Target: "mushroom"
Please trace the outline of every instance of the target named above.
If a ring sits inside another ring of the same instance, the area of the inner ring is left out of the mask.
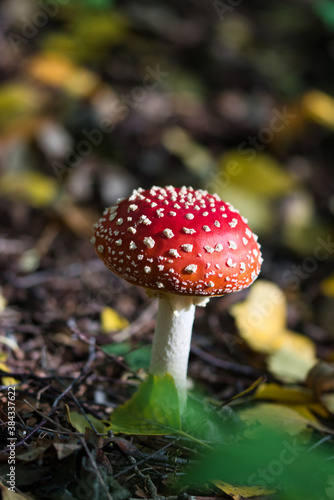
[[[220,296],[246,288],[256,279],[260,271],[262,259],[257,238],[248,227],[247,222],[231,205],[221,200],[218,195],[189,187],[175,188],[169,185],[164,188],[154,186],[149,190],[135,189],[129,198],[118,200],[115,205],[105,210],[101,219],[95,226],[95,235],[92,240],[98,256],[111,271],[133,284],[141,286],[159,296],[159,306],[151,356],[150,373],[161,376],[168,373],[173,377],[178,392],[181,408],[186,404],[186,380],[192,330],[196,305],[205,306],[212,296]]]

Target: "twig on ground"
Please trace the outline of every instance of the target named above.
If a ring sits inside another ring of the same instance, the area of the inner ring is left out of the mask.
[[[41,395],[49,389],[52,386],[48,385],[38,391],[37,393],[36,402],[36,408],[40,409],[40,403]]]
[[[157,489],[148,473],[147,475],[145,475],[139,470],[138,465],[136,459],[132,456],[128,456],[129,460],[132,464],[135,472],[137,476],[144,480],[144,481],[147,486],[149,492],[152,497],[153,500],[160,500],[164,497],[159,496],[157,492]]]
[[[136,463],[135,465],[131,465],[127,467],[122,471],[121,471],[116,474],[114,474],[115,479],[116,478],[129,472],[136,466],[140,465],[149,461],[160,455],[161,453],[176,443],[180,438],[181,437],[176,437],[172,441],[168,443],[158,450],[152,454],[151,455],[145,454],[144,458],[143,458],[137,462]]]
[[[53,414],[57,408],[60,400],[66,395],[72,391],[73,387],[77,384],[80,379],[84,379],[88,374],[88,372],[86,373],[80,373],[79,376],[74,379],[66,388],[54,401],[51,409],[48,415],[43,416],[42,421],[37,425],[33,431],[32,431],[21,440],[15,444],[15,448],[25,443],[36,431],[42,427]],[[7,447],[3,452],[5,453],[11,450]],[[83,370],[84,372],[86,365],[87,367],[88,361]],[[36,411],[36,408],[33,409]],[[28,405],[27,401],[25,401]]]
[[[95,348],[99,351],[103,353],[107,358],[112,360],[112,361],[123,369],[131,373],[132,373],[135,378],[139,379],[138,375],[132,370],[122,361],[117,356],[110,354],[106,353],[100,346],[96,345]],[[74,334],[78,336],[84,343],[89,344],[90,340],[88,336],[87,338],[84,333],[81,332],[77,326],[75,321],[74,318],[70,318],[67,323],[67,325]]]

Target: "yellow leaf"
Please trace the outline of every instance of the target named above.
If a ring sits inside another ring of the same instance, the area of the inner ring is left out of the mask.
[[[253,399],[265,399],[283,403],[284,404],[308,404],[314,401],[314,397],[311,391],[301,387],[296,386],[294,387],[285,387],[275,383],[267,383],[259,386]]]
[[[107,333],[111,331],[115,331],[124,329],[129,325],[128,321],[113,309],[109,307],[105,307],[101,313],[101,324],[103,332]]]
[[[266,489],[262,487],[258,486],[234,486],[225,482],[221,481],[215,481],[214,483],[216,487],[223,491],[225,493],[229,495],[235,500],[240,500],[244,498],[251,498],[256,497],[262,495],[267,495],[275,493],[276,490],[272,489]]]
[[[302,108],[306,117],[324,126],[329,128],[334,129],[334,98],[331,96],[321,91],[317,90],[310,90],[304,94],[302,101]]]
[[[295,185],[295,181],[270,154],[258,152],[253,147],[254,157],[251,161],[248,153],[246,148],[241,153],[237,150],[231,150],[223,156],[220,162],[220,167],[227,180],[235,185],[246,189],[264,198],[271,199],[275,196],[283,195]]]
[[[270,383],[266,384],[263,384],[259,386],[254,396],[254,400],[264,400],[278,402],[298,411],[300,407],[302,412],[304,407],[313,412],[324,418],[328,417],[329,415],[324,406],[317,402],[312,391],[303,387],[296,386],[294,387],[285,387],[275,383]]]
[[[26,118],[39,109],[41,100],[38,92],[26,83],[19,83],[14,82],[0,87],[0,127],[6,126],[14,120],[21,118]]]
[[[260,377],[252,383],[249,387],[240,393],[230,398],[226,401],[224,401],[224,405],[231,402],[239,399],[243,399],[252,395],[259,386],[263,383],[264,377]]]
[[[327,296],[333,298],[334,296],[334,274],[332,274],[332,275],[322,281],[321,280],[320,286],[322,293]]]
[[[231,312],[234,317],[241,336],[253,349],[259,352],[268,353],[273,352],[279,343],[285,327],[286,315],[286,301],[283,293],[275,284],[261,280],[258,280],[252,287],[248,296],[245,301],[231,307]]]
[[[221,187],[215,182],[213,177],[213,180],[205,184],[205,188],[209,190],[213,193],[215,192],[230,203],[240,211],[240,213],[246,213],[249,224],[253,231],[263,234],[270,233],[272,232],[273,225],[275,224],[275,213],[272,208],[272,201],[261,197],[246,188],[236,185],[228,180],[228,187]]]
[[[1,380],[2,385],[7,386],[12,386],[17,384],[18,382],[17,380],[11,377],[2,377]],[[6,365],[4,363],[0,362],[0,370],[7,372],[9,372],[10,371]]]
[[[268,366],[271,373],[281,380],[288,382],[300,382],[304,381],[310,369],[316,364],[317,360],[315,354],[315,346],[311,339],[291,332],[286,331],[279,339],[277,349],[268,357]]]
[[[5,353],[0,353],[0,370],[4,371],[5,372],[10,372],[10,370],[7,366],[6,364],[7,356]],[[3,385],[8,386],[12,386],[17,384],[20,382],[19,381],[11,377],[3,377],[0,379],[2,384]],[[11,341],[15,344],[16,348],[12,350],[18,350],[18,348],[17,344],[13,341]],[[0,344],[1,342],[1,336],[0,338]],[[6,340],[10,340],[12,339],[8,339]]]
[[[223,199],[228,201],[242,213],[246,213],[251,227],[254,231],[263,234],[267,233],[271,234],[277,215],[274,208],[275,198],[284,196],[295,187],[296,181],[271,155],[257,151],[255,147],[247,146],[245,141],[245,146],[241,152],[237,150],[230,150],[220,159],[217,173],[208,175],[205,188],[212,192],[217,192]]]
[[[232,306],[231,311],[235,318],[241,337],[255,350],[269,355],[268,364],[270,371],[277,377],[285,381],[293,382],[305,380],[308,371],[317,363],[314,342],[309,338],[286,329],[286,300],[284,294],[275,284],[259,280],[253,285],[247,298],[244,302]]]
[[[27,74],[45,84],[62,87],[73,70],[73,65],[69,59],[64,56],[49,54],[35,56],[26,62],[26,68]]]
[[[30,205],[39,208],[50,205],[55,199],[59,190],[59,186],[56,180],[34,171],[10,171],[2,176],[0,180],[0,191],[2,194],[15,200],[25,201]]]
[[[84,434],[86,429],[92,429],[92,427],[87,420],[83,414],[74,411],[70,411],[68,405],[66,405],[67,417],[70,423],[77,431]],[[98,432],[102,434],[106,431],[106,427],[104,426],[103,422],[91,415],[89,413],[87,416],[89,420]]]
[[[309,422],[313,422],[317,427],[318,421],[318,420],[315,416],[307,406],[299,405],[295,405],[291,404],[293,405],[289,405],[289,409],[290,408],[298,413],[303,417],[309,421]]]
[[[259,403],[252,407],[243,410],[239,410],[238,414],[248,427],[247,436],[250,437],[257,432],[257,424],[259,424],[271,428],[280,432],[285,432],[290,435],[293,436],[297,435],[306,430],[309,425],[315,426],[314,419],[310,421],[310,420],[293,409],[283,405],[267,403]]]
[[[86,69],[77,66],[65,56],[58,54],[46,53],[46,54],[35,56],[28,61],[26,69],[27,73],[35,79],[47,85],[61,88],[76,97],[81,98],[87,96],[96,88],[100,78],[94,73]]]

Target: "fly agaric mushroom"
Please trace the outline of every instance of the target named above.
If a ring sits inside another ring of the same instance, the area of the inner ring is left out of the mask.
[[[257,239],[248,226],[246,220],[228,203],[223,202],[217,194],[211,195],[206,191],[183,187],[178,189],[171,186],[163,188],[154,186],[149,190],[135,189],[129,198],[118,200],[115,206],[106,209],[101,219],[95,226],[95,235],[92,240],[98,256],[111,271],[129,282],[154,292],[159,298],[159,307],[151,357],[150,373],[156,375],[170,374],[174,380],[182,406],[186,399],[186,378],[192,330],[196,305],[205,306],[211,296],[220,296],[246,288],[256,279],[260,271],[262,259]]]

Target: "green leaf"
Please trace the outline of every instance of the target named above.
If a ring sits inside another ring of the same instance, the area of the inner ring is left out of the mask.
[[[125,355],[124,358],[129,367],[134,371],[138,370],[139,368],[148,369],[149,367],[151,355],[151,346],[143,346],[134,350]]]
[[[151,355],[151,346],[145,345],[133,350],[132,349],[131,343],[126,341],[126,342],[108,344],[102,347],[102,348],[105,353],[117,356],[123,356],[128,366],[134,371],[135,371],[141,368],[144,369],[148,369],[149,367]]]
[[[162,377],[151,375],[140,387],[137,393],[127,402],[112,413],[111,420],[111,429],[115,432],[121,432],[127,434],[161,435],[177,433],[181,431],[181,424],[178,395],[173,378],[168,373]]]
[[[67,416],[68,420],[73,427],[80,433],[85,433],[85,430],[92,428],[83,414],[74,411],[70,411],[66,404]],[[103,434],[106,428],[102,422],[93,416],[89,414],[87,416],[92,424],[99,433]]]
[[[123,342],[119,343],[115,343],[109,344],[102,346],[102,350],[107,354],[109,354],[117,356],[122,356],[129,352],[131,349],[131,343],[129,342]]]
[[[301,500],[307,498],[327,498],[325,494],[326,484],[330,477],[333,465],[333,448],[322,446],[312,448],[312,444],[264,426],[259,426],[256,433],[256,439],[250,439],[240,436],[238,442],[226,443],[222,446],[217,446],[215,450],[209,452],[201,461],[194,465],[186,477],[187,484],[203,484],[209,482],[225,481],[233,485],[253,486],[278,489],[278,498],[286,500]]]

